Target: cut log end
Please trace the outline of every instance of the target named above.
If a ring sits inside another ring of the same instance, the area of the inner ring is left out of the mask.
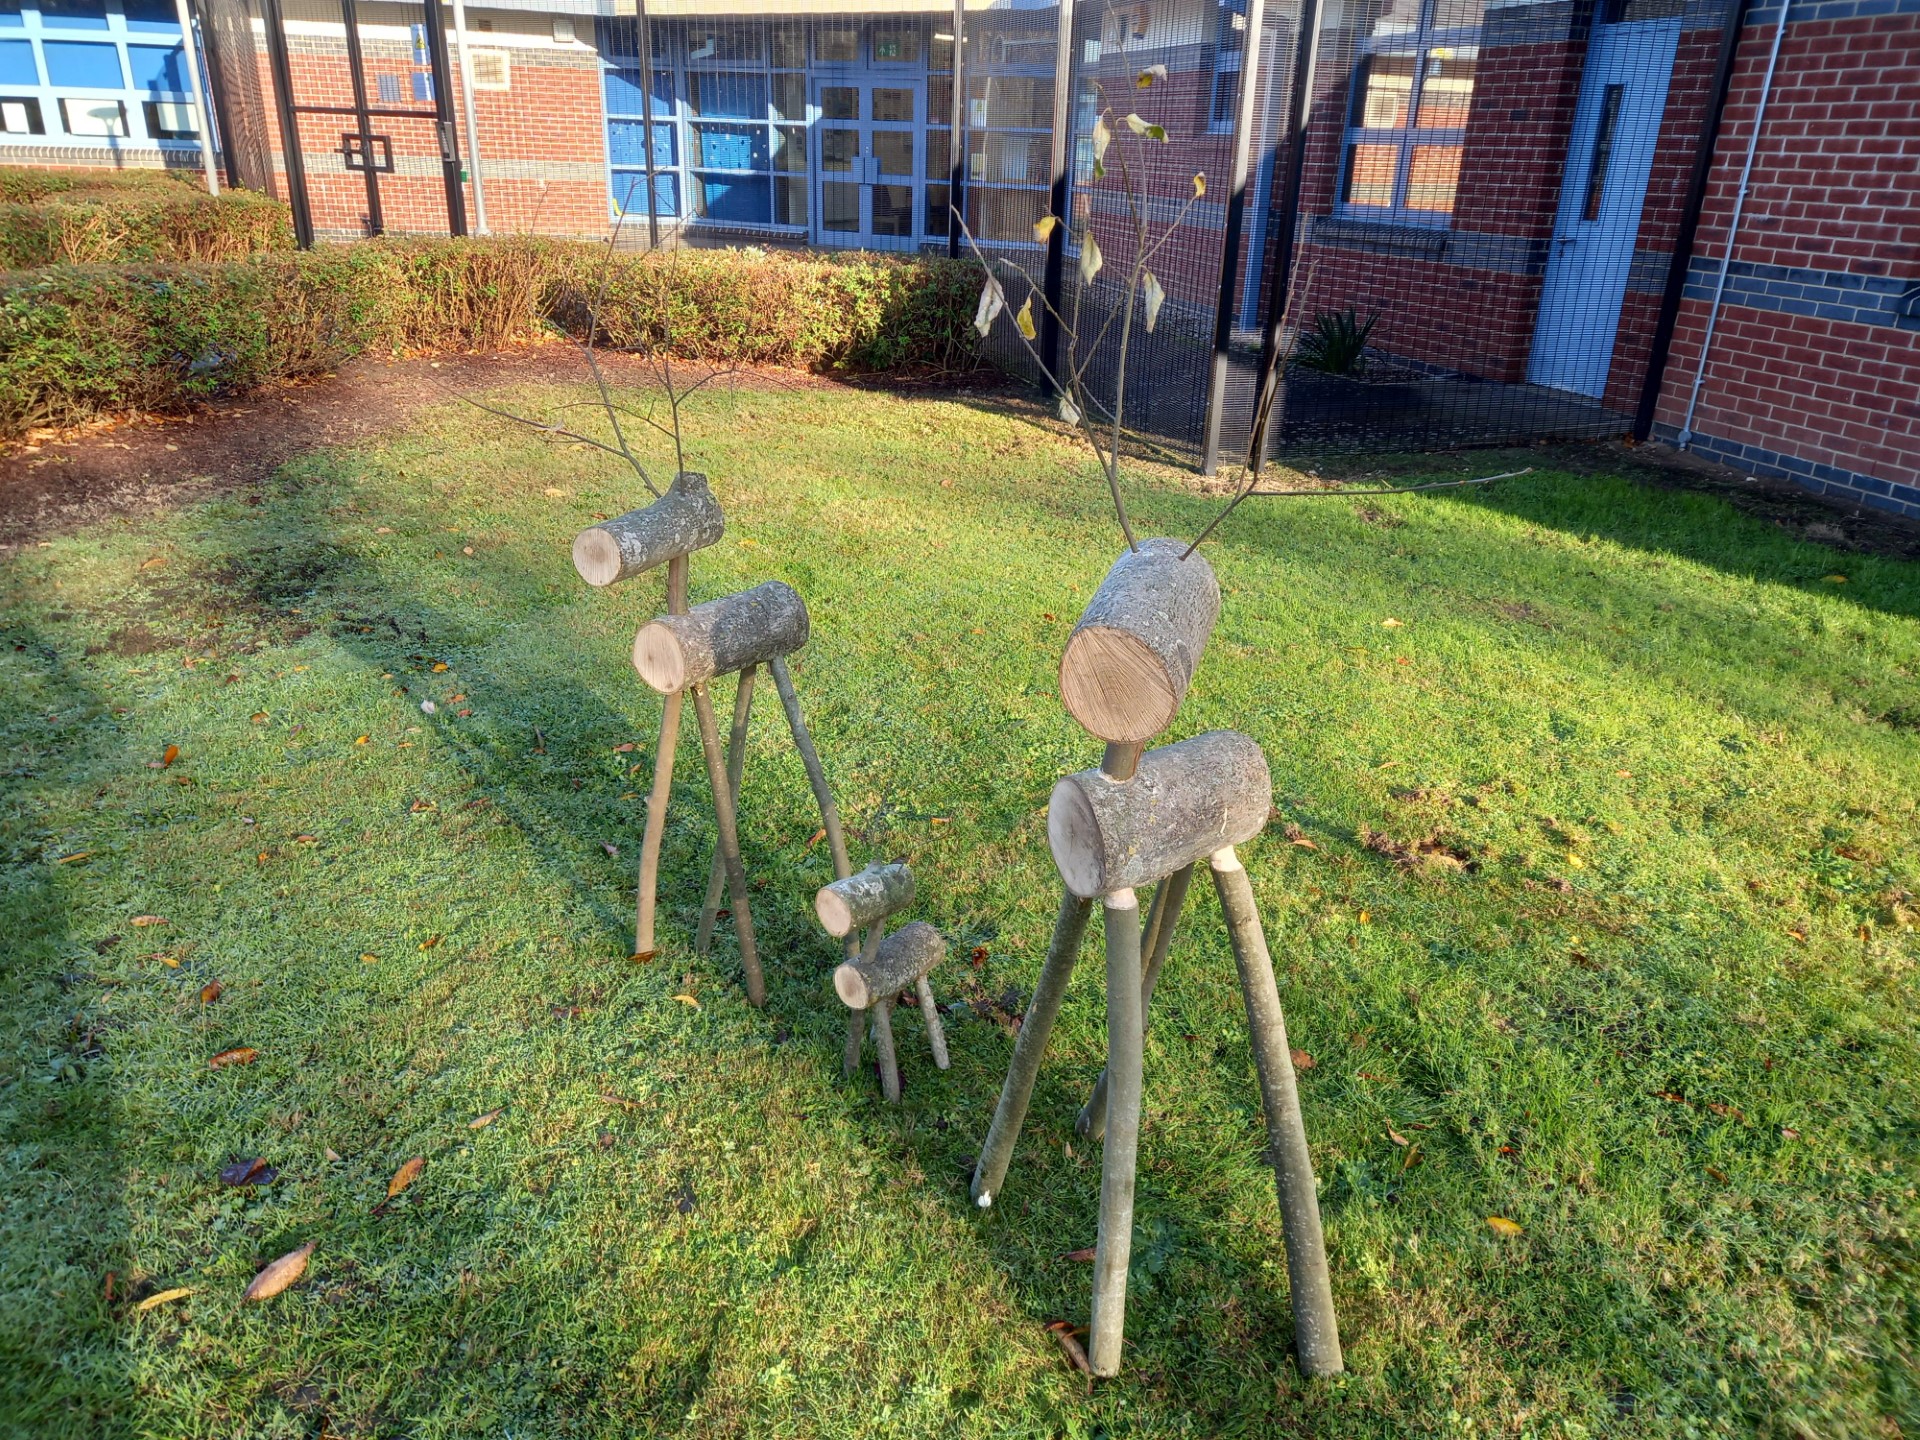
[[[662,694],[677,694],[687,685],[687,666],[685,652],[672,628],[658,619],[642,627],[636,635],[633,650],[633,664],[648,685]]]
[[[857,927],[866,926],[895,914],[912,904],[915,893],[911,870],[904,863],[870,865],[861,871],[823,887],[816,893],[816,914],[825,930],[832,936],[843,937]]]
[[[1098,822],[1082,785],[1072,776],[1057,782],[1050,796],[1047,820],[1049,845],[1067,889],[1076,896],[1089,897],[1101,893],[1102,868],[1099,861]]]
[[[856,963],[843,963],[834,971],[833,980],[836,993],[845,1005],[854,1010],[866,1010],[871,1004],[873,998],[869,991],[866,980]]]
[[[573,543],[573,561],[580,576],[589,586],[604,587],[611,585],[621,577],[622,560],[618,543],[609,532],[597,526],[581,531]]]
[[[1176,686],[1160,656],[1137,636],[1123,630],[1091,625],[1073,632],[1060,663],[1061,698],[1068,711],[1088,732],[1105,741],[1123,743],[1146,741],[1165,731],[1176,715],[1185,687]]]
[[[826,932],[836,938],[845,937],[854,927],[851,910],[845,899],[828,886],[818,890],[815,904],[816,914]]]
[[[640,628],[633,645],[633,663],[648,685],[666,695],[792,653],[807,644],[810,620],[799,593],[780,581],[769,581],[755,588],[696,605],[685,613],[660,616]]]
[[[836,993],[847,1006],[862,1010],[912,988],[935,968],[946,954],[947,942],[936,928],[925,922],[914,922],[887,936],[871,957],[840,965],[833,974]]]

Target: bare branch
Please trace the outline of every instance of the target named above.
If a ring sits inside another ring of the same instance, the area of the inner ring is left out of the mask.
[[[1255,496],[1262,498],[1347,498],[1363,496],[1400,494],[1487,484],[1533,473],[1533,466],[1517,471],[1467,479],[1433,482],[1410,486],[1361,489],[1255,490],[1250,483],[1201,533],[1182,555],[1183,559],[1192,554],[1211,534],[1245,499]]]

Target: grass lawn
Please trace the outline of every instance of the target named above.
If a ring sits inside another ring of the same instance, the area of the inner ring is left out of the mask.
[[[810,896],[831,873],[802,769],[768,690],[756,698],[742,826],[771,1001],[745,1005],[729,926],[706,962],[689,948],[713,836],[689,721],[663,865],[664,950],[630,960],[632,876],[659,707],[629,667],[632,632],[661,603],[657,576],[589,594],[567,559],[581,524],[636,503],[636,487],[600,457],[446,406],[383,442],[313,454],[260,488],[58,536],[0,559],[0,1432],[8,1436],[1898,1435],[1919,1425],[1915,983],[1920,870],[1920,566],[1820,549],[1705,498],[1549,468],[1488,491],[1248,504],[1209,545],[1226,603],[1177,733],[1232,725],[1267,748],[1279,813],[1245,855],[1269,923],[1312,1136],[1350,1373],[1310,1385],[1293,1370],[1281,1235],[1234,971],[1216,904],[1200,885],[1153,1010],[1125,1376],[1088,1393],[1042,1325],[1085,1316],[1100,1162],[1071,1126],[1103,1051],[1099,965],[1088,945],[1000,1203],[979,1213],[965,1191],[1058,900],[1042,811],[1054,778],[1099,758],[1052,693],[1058,651],[1118,544],[1095,471],[1075,442],[981,402],[809,388],[701,397],[691,447],[728,508],[728,536],[694,564],[695,600],[778,576],[806,595],[814,628],[795,674],[848,821],[855,858],[907,857],[955,956],[940,974],[954,1068],[934,1071],[912,1011],[900,1012],[905,1105],[839,1079],[840,1008]],[[1218,504],[1139,466],[1129,498],[1144,532],[1193,534]],[[240,1302],[262,1264],[313,1241],[307,1276],[274,1301]],[[1514,468],[1508,456],[1388,465],[1422,477]],[[225,1188],[220,1167],[257,1156],[279,1170],[265,1188]],[[425,1171],[380,1214],[389,1176],[413,1155]]]

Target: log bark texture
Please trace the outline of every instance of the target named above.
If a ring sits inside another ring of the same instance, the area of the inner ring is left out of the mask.
[[[638,870],[635,954],[649,958],[655,951],[655,921],[658,866],[669,799],[683,703],[678,692],[665,698]],[[667,608],[671,615],[686,612],[689,564],[684,554],[668,561],[666,585]]]
[[[724,533],[724,517],[703,473],[681,472],[656,502],[585,529],[574,540],[572,552],[577,571],[590,586],[605,587],[639,575],[665,562],[719,542]]]
[[[737,816],[742,785],[753,688],[757,667],[750,666],[741,671],[735,698],[734,716],[727,751],[727,780]],[[694,948],[696,955],[704,956],[708,953],[726,878],[724,856],[717,842],[710,863],[708,886],[697,926]]]
[[[765,1005],[765,983],[759,960],[749,903],[747,881],[738,841],[736,814],[727,778],[711,697],[704,684],[693,688],[696,716],[707,768],[718,832],[718,844],[727,870],[735,928],[740,949],[749,1003],[758,1008]]]
[[[639,629],[632,648],[635,667],[649,686],[664,694],[672,694],[720,675],[781,657],[804,646],[809,636],[809,615],[799,594],[783,582],[771,581],[749,590],[694,606],[685,614],[658,617]]]
[[[916,992],[923,1021],[926,1028],[929,1044],[937,1068],[944,1071],[950,1068],[950,1059],[943,1025],[936,1000],[927,977],[923,976],[916,981]]]
[[[788,722],[816,799],[833,862],[836,878],[845,879],[851,871],[840,819],[825,773],[801,711],[798,698],[784,657],[775,657],[767,663],[784,707]]]
[[[834,973],[835,991],[850,1008],[865,1009],[915,986],[947,955],[947,939],[931,924],[918,920],[886,936],[872,957],[841,965]]]
[[[898,863],[875,863],[848,877],[821,888],[816,895],[816,913],[826,931],[837,938],[903,910],[913,902],[915,891],[911,870],[907,865]]]
[[[890,1103],[899,1103],[902,1090],[895,1045],[891,1027],[892,1000],[887,1000],[873,1006],[870,1012],[877,1058],[881,1077],[883,1097]]]
[[[1210,867],[1231,937],[1245,1003],[1268,1128],[1268,1154],[1276,1176],[1295,1327],[1296,1354],[1302,1371],[1311,1377],[1340,1373],[1343,1363],[1315,1183],[1286,1028],[1268,948],[1248,876],[1230,847],[1214,855]]]
[[[1095,1376],[1112,1377],[1120,1370],[1133,1222],[1134,1195],[1143,1081],[1143,1024],[1141,1002],[1141,934],[1137,898],[1125,888],[1104,898],[1107,963],[1108,1098],[1088,1353]]]
[[[1147,540],[1117,559],[1084,611],[1065,648],[1060,665],[1060,694],[1068,712],[1094,736],[1112,743],[1145,742],[1164,731],[1176,715],[1218,617],[1221,593],[1211,568],[1197,552],[1182,560],[1185,542],[1164,538]]]
[[[1066,886],[1073,894],[1089,898],[1116,890],[1150,884],[1226,846],[1243,843],[1261,832],[1271,810],[1271,777],[1258,743],[1238,732],[1214,731],[1145,753],[1133,778],[1118,782],[1096,769],[1065,776],[1054,788],[1049,804],[1048,833],[1052,852]]]
[[[867,1025],[867,1012],[860,1009],[851,1009],[848,1014],[848,1025],[843,1058],[843,1072],[850,1079],[859,1069]],[[864,947],[859,951],[859,956],[870,963],[884,936],[886,922],[882,919],[869,926],[866,932]]]
[[[1141,990],[1141,1003],[1144,1029],[1153,992],[1168,953],[1191,880],[1194,867],[1186,866],[1163,879],[1156,888],[1141,943],[1144,957]],[[1103,1069],[1085,1105],[1076,1120],[1076,1130],[1082,1137],[1097,1142],[1104,1138],[1106,1122],[1107,1072]]]

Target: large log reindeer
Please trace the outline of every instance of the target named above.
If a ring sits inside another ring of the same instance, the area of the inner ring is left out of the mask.
[[[718,833],[696,939],[696,953],[707,953],[716,921],[723,874],[729,890],[749,1002],[758,1007],[765,1003],[765,983],[757,952],[737,825],[737,811],[756,670],[765,664],[774,681],[819,807],[838,879],[850,871],[838,810],[801,710],[786,659],[808,640],[810,621],[800,594],[779,581],[688,607],[688,555],[717,542],[724,533],[724,518],[703,474],[683,471],[653,504],[590,527],[574,539],[573,562],[584,581],[598,589],[666,565],[666,613],[641,626],[633,644],[633,662],[643,681],[665,697],[640,857],[637,889],[635,954],[654,953],[658,868],[685,694],[692,692]],[[739,673],[729,749],[722,753],[709,684],[717,675]]]
[[[1107,1065],[1079,1119],[1081,1133],[1104,1141],[1089,1355],[1095,1375],[1112,1376],[1120,1369],[1141,1107],[1145,1013],[1197,863],[1207,861],[1231,936],[1260,1082],[1284,1228],[1299,1363],[1310,1376],[1337,1373],[1343,1365],[1313,1174],[1277,986],[1251,886],[1234,848],[1260,834],[1271,810],[1271,779],[1257,742],[1234,731],[1213,731],[1169,746],[1143,748],[1174,720],[1219,612],[1220,591],[1210,566],[1181,541],[1146,540],[1116,560],[1070,637],[1060,666],[1060,694],[1073,718],[1107,745],[1101,766],[1062,778],[1047,808],[1049,842],[1065,891],[1049,948],[973,1178],[972,1197],[984,1209],[998,1196],[1095,899],[1101,901],[1106,954]],[[1143,936],[1136,889],[1150,883],[1156,890]]]

